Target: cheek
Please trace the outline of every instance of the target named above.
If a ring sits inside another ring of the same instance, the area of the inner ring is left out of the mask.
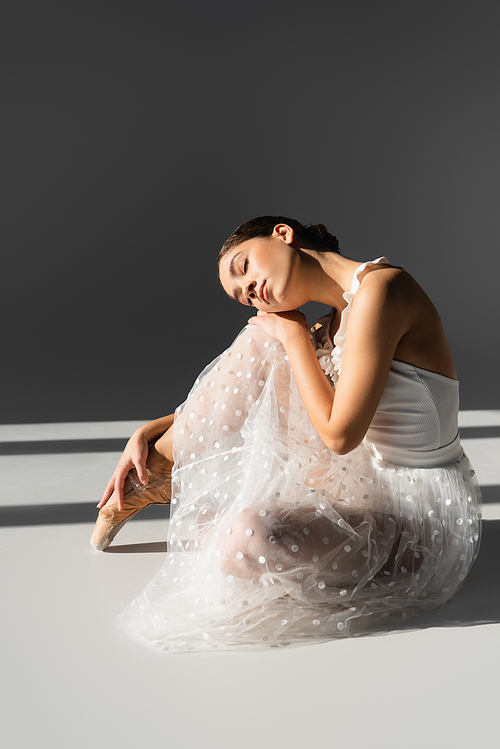
[[[232,294],[232,288],[229,283],[229,274],[225,272],[225,269],[221,268],[219,270],[219,280],[222,287],[225,292],[230,295]]]

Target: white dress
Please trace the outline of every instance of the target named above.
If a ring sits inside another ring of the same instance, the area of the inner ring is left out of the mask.
[[[120,624],[133,639],[161,652],[257,649],[322,641],[333,638],[373,633],[393,622],[422,614],[444,603],[459,589],[477,555],[480,535],[480,489],[458,439],[458,382],[394,359],[381,402],[364,441],[348,455],[338,456],[325,446],[309,419],[283,346],[256,326],[246,326],[230,348],[201,373],[184,404],[177,409],[174,427],[174,467],[167,556],[164,565],[142,593],[120,616]],[[322,319],[323,325],[310,333],[321,365],[335,386],[341,367],[351,305],[365,262],[356,272],[338,332],[332,342],[329,332],[331,316]],[[389,263],[384,257],[371,263]]]

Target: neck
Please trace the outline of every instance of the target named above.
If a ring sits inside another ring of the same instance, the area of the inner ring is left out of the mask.
[[[300,248],[305,274],[305,280],[309,301],[317,301],[341,310],[347,305],[342,295],[351,288],[354,273],[360,263],[332,252],[320,252],[306,248]]]

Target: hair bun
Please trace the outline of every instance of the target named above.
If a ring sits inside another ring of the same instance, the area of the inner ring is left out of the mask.
[[[317,246],[318,248],[325,249],[335,252],[340,252],[337,238],[329,233],[324,224],[316,224],[314,225],[309,225],[305,227],[306,233],[306,239]]]

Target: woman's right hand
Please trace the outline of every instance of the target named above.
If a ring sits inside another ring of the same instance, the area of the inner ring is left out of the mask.
[[[103,507],[114,492],[116,494],[119,511],[123,509],[123,493],[125,480],[130,470],[135,468],[139,479],[143,485],[147,485],[149,480],[146,468],[146,462],[148,455],[148,441],[146,436],[142,430],[138,429],[133,434],[127,443],[125,448],[113,474],[107,485],[101,500],[97,506],[99,509]]]

